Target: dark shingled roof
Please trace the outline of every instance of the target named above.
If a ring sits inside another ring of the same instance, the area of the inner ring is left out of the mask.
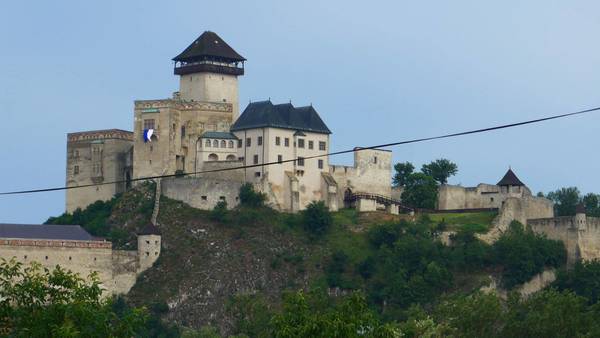
[[[511,169],[509,169],[502,179],[496,184],[499,186],[525,186],[525,184],[519,180],[519,179],[514,173]]]
[[[210,31],[206,31],[201,35],[181,53],[171,60],[173,61],[188,62],[201,61],[207,59],[218,59],[229,62],[236,62],[245,61],[246,59],[239,54],[215,33]]]
[[[137,234],[140,235],[161,235],[160,229],[154,225],[150,223],[149,223]]]
[[[586,208],[584,204],[583,203],[579,203],[578,205],[577,203],[576,210],[576,214],[585,214],[586,212]]]
[[[97,240],[79,225],[39,225],[17,224],[0,224],[0,238],[10,238],[33,239],[65,240],[82,240],[86,241]]]
[[[331,132],[312,106],[299,107],[295,107],[290,103],[274,105],[269,101],[252,102],[247,106],[241,115],[231,127],[231,131],[235,131],[258,128],[268,127],[297,130],[312,132],[317,133],[331,134]]]
[[[222,139],[236,139],[237,141],[237,137],[233,134],[229,132],[206,131],[201,136],[201,138]]]

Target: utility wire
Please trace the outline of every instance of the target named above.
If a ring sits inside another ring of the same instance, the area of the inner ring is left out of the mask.
[[[466,131],[430,137],[402,141],[383,144],[366,147],[362,147],[318,155],[309,156],[304,158],[305,160],[329,156],[332,156],[372,149],[378,149],[407,144],[468,135],[493,131],[503,129],[538,123],[551,120],[600,111],[600,107],[593,108],[569,113],[556,115],[525,121]],[[150,180],[161,178],[177,177],[200,174],[254,168],[292,162],[298,160],[295,158],[286,160],[226,168],[205,170],[187,173],[164,175],[160,175],[136,178],[128,180],[121,180],[75,186],[68,186],[38,189],[0,192],[0,195],[9,195],[37,193],[73,189],[113,184]]]

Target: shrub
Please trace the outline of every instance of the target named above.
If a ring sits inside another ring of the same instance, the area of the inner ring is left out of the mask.
[[[220,222],[221,222],[225,221],[228,215],[227,205],[227,201],[219,201],[210,213],[210,218],[215,221]]]
[[[249,183],[245,183],[245,184],[241,186],[239,194],[240,203],[242,206],[253,207],[260,207],[264,206],[264,203],[266,199],[266,195],[262,193],[255,191],[253,185]]]
[[[312,235],[320,236],[327,232],[330,227],[332,223],[332,217],[328,209],[325,205],[323,201],[319,201],[316,202],[312,201],[302,213],[303,225],[304,229]]]

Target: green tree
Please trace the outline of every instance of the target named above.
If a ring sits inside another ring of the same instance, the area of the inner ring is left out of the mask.
[[[332,224],[333,220],[331,214],[329,210],[323,201],[312,201],[306,208],[302,213],[302,219],[304,229],[312,235],[317,237],[321,236],[326,233]]]
[[[547,198],[551,200],[555,203],[554,206],[555,212],[557,216],[570,216],[575,215],[577,205],[581,200],[579,189],[575,187],[568,187],[559,189],[553,192],[548,193]]]
[[[239,194],[240,203],[242,206],[255,208],[264,206],[264,203],[266,199],[266,195],[260,192],[255,192],[253,185],[249,183],[246,183],[241,186]]]
[[[432,177],[422,173],[414,173],[409,175],[406,181],[405,187],[401,197],[403,202],[410,206],[415,208],[434,209],[437,201],[438,189],[436,182]]]
[[[423,165],[421,170],[424,174],[432,177],[436,181],[440,184],[446,184],[449,177],[454,175],[458,172],[458,168],[456,164],[446,159],[438,159],[430,163]]]
[[[443,300],[436,308],[434,317],[437,322],[444,323],[451,328],[452,337],[495,337],[497,331],[502,324],[503,314],[501,300],[494,294],[486,294],[477,292],[470,296],[457,295]]]
[[[27,267],[13,260],[7,261],[3,259],[0,263],[0,334],[17,337],[131,337],[140,334],[143,330],[147,316],[145,309],[134,308],[117,314],[111,306],[111,301],[101,299],[102,290],[96,274],[89,275],[89,283],[77,275],[62,269],[58,266],[54,270],[44,269],[37,262]]]
[[[405,186],[408,176],[412,174],[413,173],[415,168],[413,164],[409,162],[405,162],[403,163],[395,163],[394,167],[395,172],[393,178],[393,185],[397,187],[401,187]]]
[[[582,199],[582,201],[584,205],[586,210],[586,214],[589,216],[596,217],[600,217],[600,195],[599,195],[592,193],[587,193]]]
[[[572,269],[559,271],[557,278],[553,285],[559,290],[570,290],[581,296],[585,297],[589,302],[591,304],[597,303],[600,299],[600,261],[594,259],[593,261],[577,262]]]

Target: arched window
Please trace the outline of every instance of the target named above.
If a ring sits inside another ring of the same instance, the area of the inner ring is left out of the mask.
[[[209,155],[208,158],[209,161],[218,161],[218,155],[213,153]]]
[[[234,161],[236,160],[236,156],[231,154],[227,156],[226,159],[228,161]]]
[[[233,148],[234,146],[234,142],[230,140],[229,143],[229,148]]]
[[[225,140],[221,140],[221,148],[226,148],[226,141]]]
[[[207,139],[205,142],[205,147],[209,148],[211,145],[211,141]]]
[[[219,146],[218,140],[214,140],[213,143],[213,147],[218,148]]]

